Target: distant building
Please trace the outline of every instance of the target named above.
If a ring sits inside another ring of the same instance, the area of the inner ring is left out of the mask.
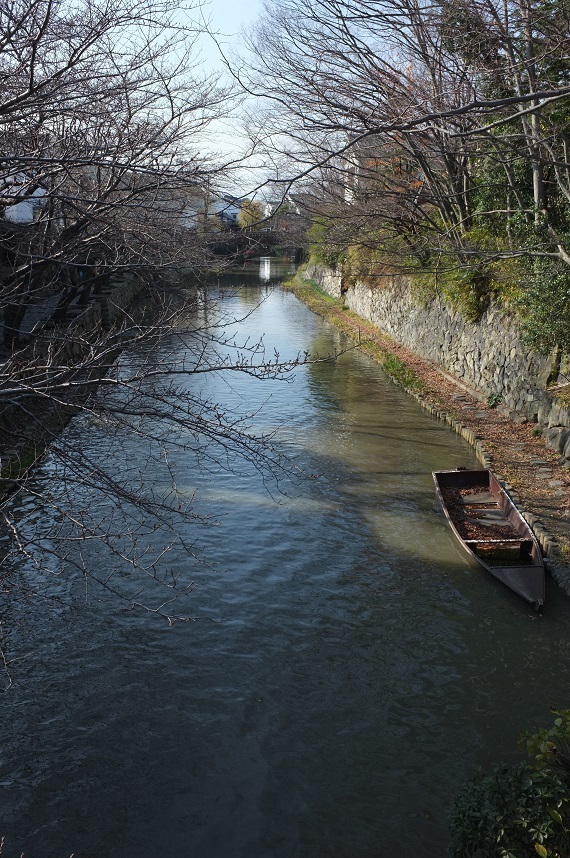
[[[314,197],[306,192],[296,194],[287,194],[283,199],[265,202],[264,217],[266,221],[265,230],[280,234],[284,240],[295,246],[302,246],[305,241],[305,234],[310,225],[312,217],[318,209]]]
[[[182,222],[184,226],[191,229],[196,228],[206,217],[217,220],[221,226],[228,228],[237,227],[239,216],[244,199],[228,195],[213,195],[206,188],[186,199],[182,217]]]
[[[348,204],[357,204],[362,202],[370,195],[380,196],[387,194],[393,196],[399,194],[413,195],[417,200],[425,188],[425,176],[413,158],[408,158],[397,145],[384,142],[380,144],[372,138],[355,144],[348,153],[342,166],[344,201]]]
[[[45,189],[31,184],[24,175],[4,177],[0,194],[4,204],[3,213],[5,220],[15,224],[31,224],[37,219],[46,193]]]
[[[222,225],[230,227],[238,225],[238,217],[241,209],[242,199],[227,195],[223,195],[213,199],[208,206],[208,214],[216,217]]]

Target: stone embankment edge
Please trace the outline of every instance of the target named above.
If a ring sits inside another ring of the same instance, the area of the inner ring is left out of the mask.
[[[519,511],[531,529],[540,545],[547,562],[548,571],[566,593],[570,595],[570,567],[564,563],[560,556],[555,538],[541,524],[538,517],[528,511],[521,502],[516,492],[502,476],[495,472],[504,489],[516,504]],[[348,316],[348,311],[343,310],[339,313],[338,300],[323,292],[315,281],[304,279],[302,270],[282,285],[289,289],[314,312],[333,324],[349,338],[357,342],[353,329],[348,323],[342,324],[342,316]],[[400,387],[417,401],[420,406],[432,416],[449,425],[450,429],[460,435],[473,449],[477,459],[484,468],[492,468],[492,456],[485,448],[479,436],[452,415],[428,402],[421,393],[412,390],[391,374],[387,368],[383,367],[392,382]],[[376,355],[370,355],[382,365],[383,361]],[[383,344],[382,351],[389,352],[389,346]],[[334,306],[336,311],[333,316],[332,310]]]
[[[502,476],[495,472],[500,483],[516,505],[519,511],[533,532],[543,551],[544,555],[548,561],[548,569],[568,593],[570,593],[570,570],[560,562],[556,542],[553,536],[545,529],[537,517],[524,508],[516,492]],[[450,428],[467,441],[474,450],[477,458],[484,468],[492,468],[492,456],[484,447],[476,433],[451,415],[433,406],[420,395],[406,389],[407,393],[414,397],[421,407],[431,415],[448,424]],[[403,385],[392,379],[397,384],[405,389]]]

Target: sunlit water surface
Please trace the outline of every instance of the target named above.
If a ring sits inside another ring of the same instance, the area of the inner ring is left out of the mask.
[[[517,597],[464,562],[444,522],[433,510],[432,470],[476,464],[469,447],[386,379],[379,367],[354,350],[337,360],[297,369],[292,380],[260,382],[248,376],[208,376],[199,386],[212,397],[250,413],[261,407],[254,421],[259,431],[277,430],[276,442],[311,479],[284,480],[283,493],[267,493],[255,468],[243,465],[236,474],[200,465],[190,453],[172,452],[172,464],[181,496],[199,495],[199,509],[220,524],[187,533],[210,566],[179,552],[172,562],[197,583],[190,600],[196,622],[170,628],[91,589],[87,603],[74,574],[56,579],[62,601],[55,606],[34,599],[2,607],[3,629],[11,628],[14,685],[3,695],[0,789],[4,856],[102,858],[343,858],[396,855],[400,858],[437,858],[447,847],[446,815],[455,790],[479,769],[517,756],[517,738],[527,728],[548,723],[548,704],[567,705],[570,686],[570,605],[554,584],[549,586],[544,616],[537,619]],[[224,282],[224,313],[244,320],[235,328],[287,356],[306,351],[323,356],[348,344],[337,332],[302,306],[292,295],[251,278],[232,296]],[[118,475],[127,464],[159,483],[165,478],[146,457],[146,449],[132,441],[104,451]],[[71,429],[88,450],[103,444],[104,428],[84,420]],[[41,522],[43,510],[24,497],[21,504]],[[92,552],[93,569],[108,562],[104,553]]]

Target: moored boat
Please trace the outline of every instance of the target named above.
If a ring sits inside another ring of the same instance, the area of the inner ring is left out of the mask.
[[[489,469],[459,469],[455,470],[433,472],[437,499],[456,537],[468,556],[496,578],[532,605],[535,610],[541,611],[545,600],[545,568],[540,546],[532,531],[494,474]]]

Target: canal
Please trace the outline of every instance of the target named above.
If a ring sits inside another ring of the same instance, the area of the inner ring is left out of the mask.
[[[168,624],[131,610],[105,591],[90,587],[86,600],[81,576],[70,570],[48,580],[59,601],[10,596],[0,614],[15,680],[2,696],[2,735],[0,767],[2,856],[34,858],[214,858],[366,858],[393,855],[409,858],[437,858],[447,847],[446,815],[455,790],[480,769],[517,757],[517,739],[524,730],[547,724],[549,704],[567,706],[570,686],[570,604],[554,585],[549,586],[545,614],[538,618],[513,593],[466,564],[433,506],[432,470],[477,464],[467,443],[425,413],[368,358],[351,349],[337,360],[300,367],[291,378],[260,381],[247,375],[211,374],[186,380],[202,395],[254,416],[255,431],[269,433],[293,466],[279,485],[265,484],[254,463],[230,461],[230,472],[202,451],[172,449],[167,468],[133,437],[108,437],[102,424],[81,417],[70,427],[82,449],[104,458],[119,476],[124,468],[136,471],[165,493],[172,474],[180,498],[192,498],[210,524],[188,524],[189,551],[172,551],[171,564],[196,583],[188,599],[195,622]],[[293,295],[262,280],[238,276],[220,285],[226,317],[239,319],[239,337],[263,338],[284,357],[305,352],[323,356],[349,345],[336,330],[308,311]],[[32,496],[17,499],[16,509],[44,533],[44,546],[57,522]],[[78,503],[104,518],[114,514],[87,484],[77,487]],[[101,549],[83,555],[99,577],[115,561]],[[55,483],[48,459],[36,485]],[[17,573],[28,582],[33,573],[23,561]]]

